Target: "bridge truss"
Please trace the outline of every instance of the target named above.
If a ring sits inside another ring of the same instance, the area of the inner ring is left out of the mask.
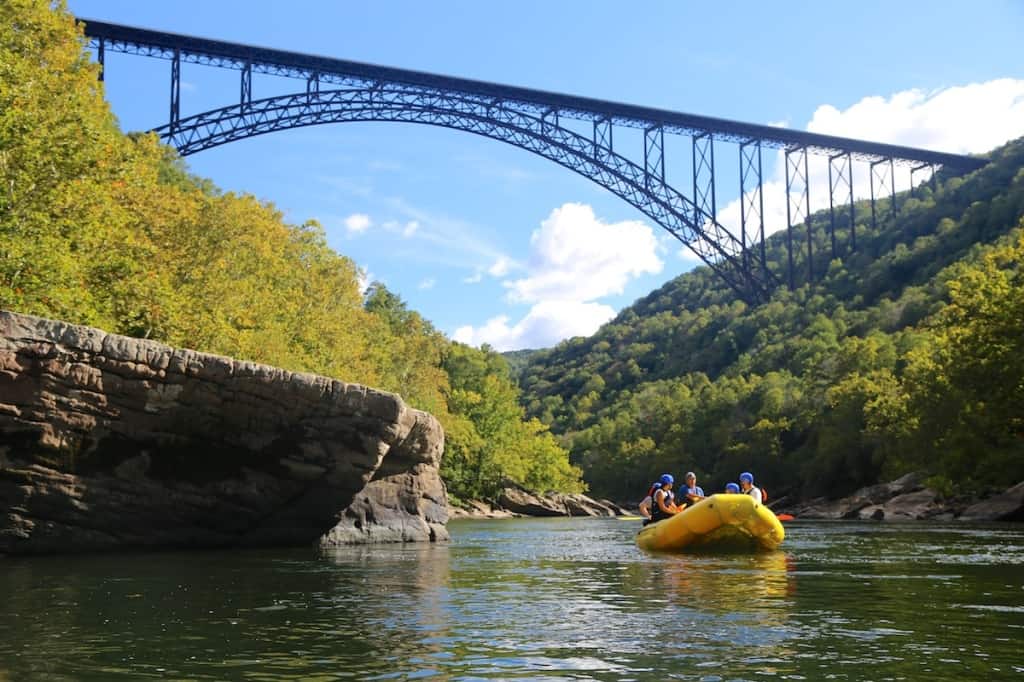
[[[802,223],[806,230],[808,282],[815,278],[810,217],[808,154],[828,156],[829,176],[831,258],[840,256],[835,234],[838,220],[849,221],[849,251],[856,248],[853,189],[854,160],[868,165],[873,223],[877,220],[876,200],[889,193],[891,210],[895,211],[895,166],[909,166],[912,187],[915,173],[944,166],[965,172],[985,165],[983,159],[746,123],[484,82],[244,45],[83,19],[87,38],[103,67],[107,50],[170,60],[171,65],[169,119],[154,131],[184,155],[268,132],[333,122],[394,121],[428,124],[474,133],[525,149],[583,175],[630,203],[686,245],[749,303],[763,302],[781,281],[766,260],[762,157],[764,148],[784,150],[787,208],[788,284],[795,287],[793,232]],[[240,71],[239,100],[220,108],[185,117],[181,116],[181,63],[192,63]],[[739,235],[734,234],[717,220],[715,143],[738,145],[741,215]],[[666,181],[666,136],[689,138],[693,165],[690,197]],[[253,74],[269,74],[303,81],[301,92],[254,100]],[[643,146],[629,157],[613,144],[613,134],[618,127],[642,130]]]

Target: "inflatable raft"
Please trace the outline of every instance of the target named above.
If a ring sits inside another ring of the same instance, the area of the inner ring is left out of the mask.
[[[782,543],[785,533],[782,524],[772,511],[746,494],[715,494],[687,508],[674,516],[646,526],[638,533],[636,541],[642,549],[658,551],[707,550],[742,551],[774,550]]]

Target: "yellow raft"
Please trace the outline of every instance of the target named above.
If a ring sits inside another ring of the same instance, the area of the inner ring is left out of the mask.
[[[707,550],[755,551],[777,549],[784,539],[785,534],[782,524],[772,511],[746,494],[715,494],[687,508],[674,516],[646,526],[638,533],[636,541],[642,549],[658,551]]]

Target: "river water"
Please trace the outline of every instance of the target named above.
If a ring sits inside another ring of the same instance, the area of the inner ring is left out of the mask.
[[[89,680],[142,679],[207,680],[573,679],[582,680],[1024,680],[1024,526],[955,526],[792,522],[782,550],[770,554],[702,556],[644,554],[632,542],[638,523],[611,519],[453,521],[451,545],[395,545],[323,551],[308,549],[140,553],[0,560],[0,680]]]

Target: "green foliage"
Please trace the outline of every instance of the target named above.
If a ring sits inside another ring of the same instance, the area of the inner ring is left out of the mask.
[[[950,302],[929,323],[927,341],[908,353],[904,384],[907,394],[907,411],[914,416],[913,428],[906,439],[913,451],[925,456],[937,455],[935,471],[951,480],[979,485],[1006,486],[1024,478],[1024,335],[1024,230],[1017,230],[1018,240],[986,251],[978,261],[958,267],[948,283]]]
[[[411,405],[434,413],[446,429],[449,447],[444,466],[455,495],[489,495],[505,480],[537,489],[583,490],[579,470],[569,465],[567,452],[538,420],[526,420],[506,364],[496,354],[453,344],[379,282],[362,296],[356,264],[331,250],[319,224],[288,225],[274,207],[249,195],[220,192],[211,182],[191,175],[179,157],[152,135],[122,135],[105,101],[96,68],[87,58],[81,31],[63,6],[54,8],[45,0],[11,0],[0,3],[0,307],[104,328],[110,331],[303,371],[319,373],[400,393]]]
[[[544,421],[566,443],[593,491],[631,500],[660,472],[694,469],[714,490],[746,469],[754,469],[776,498],[785,493],[838,495],[912,469],[922,469],[961,488],[1007,485],[1024,479],[1024,427],[1021,422],[1024,294],[1021,287],[1019,234],[1024,208],[1024,141],[1018,140],[992,153],[992,164],[965,177],[939,177],[934,190],[920,187],[916,198],[898,195],[895,216],[880,202],[884,219],[871,229],[869,204],[856,204],[857,252],[849,253],[849,221],[840,221],[836,235],[841,253],[831,258],[828,213],[812,215],[812,240],[820,281],[807,285],[806,250],[796,251],[797,290],[779,289],[766,304],[749,308],[706,268],[699,268],[668,283],[626,309],[589,339],[574,339],[532,355],[520,379],[528,414]],[[766,246],[773,271],[785,273],[785,235],[775,235]]]
[[[523,350],[507,351],[502,353],[509,366],[509,370],[513,378],[518,381],[528,364],[531,357],[539,351],[531,349],[521,349]]]
[[[454,342],[448,348],[443,365],[451,381],[447,404],[451,412],[465,420],[447,430],[446,457],[441,470],[445,480],[456,494],[463,497],[492,497],[508,481],[539,491],[580,492],[585,489],[580,480],[581,471],[569,464],[567,451],[559,445],[546,426],[536,419],[524,421],[524,412],[519,402],[519,390],[510,377],[508,365],[502,356],[486,348],[478,350]]]

